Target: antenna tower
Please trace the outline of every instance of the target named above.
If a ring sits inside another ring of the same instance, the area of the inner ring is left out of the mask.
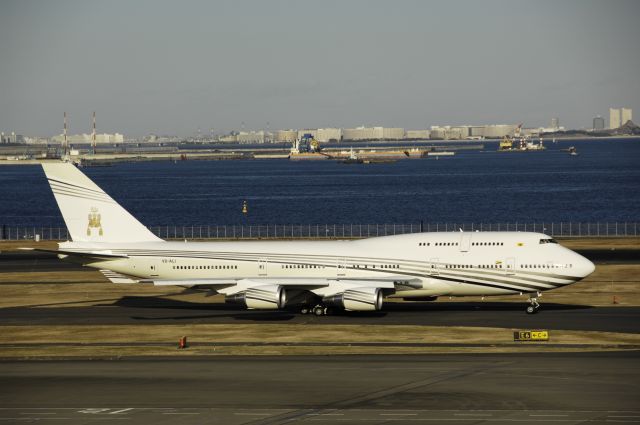
[[[94,110],[93,115],[93,120],[92,139],[92,154],[95,155],[96,153],[96,114]]]
[[[68,149],[67,128],[67,117],[66,110],[63,115],[63,123],[64,121],[63,130],[63,152],[65,157],[66,157],[68,153]]]

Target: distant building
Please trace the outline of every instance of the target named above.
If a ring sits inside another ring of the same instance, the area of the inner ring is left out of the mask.
[[[361,140],[382,139],[382,127],[372,128],[367,128],[363,126],[358,128],[344,129],[343,132],[343,136],[345,140]],[[376,130],[379,129],[379,131]]]
[[[632,121],[632,108],[609,108],[610,115],[609,126],[610,129],[616,129],[627,123],[628,121]]]
[[[593,118],[593,130],[595,131],[604,130],[605,126],[605,119],[599,115]]]
[[[564,132],[566,129],[562,126],[555,128],[549,127],[527,128],[523,128],[522,131],[523,135],[537,136],[545,133],[549,133]]]
[[[119,133],[110,134],[106,133],[96,134],[96,144],[109,144],[124,143],[124,136]],[[92,134],[78,134],[74,135],[67,135],[67,142],[70,144],[88,144],[92,143]],[[52,141],[56,143],[64,143],[64,134],[53,136]]]
[[[39,145],[45,144],[49,144],[51,140],[47,137],[35,136],[28,137],[30,136],[25,136],[23,141],[27,144],[41,144]]]
[[[26,141],[23,135],[17,134],[15,132],[7,133],[2,132],[1,134],[0,132],[0,144],[24,144],[27,142]]]
[[[316,132],[316,140],[320,142],[337,142],[341,141],[342,137],[342,129],[338,128],[319,128]]]
[[[316,129],[303,129],[297,131],[297,136],[299,140],[306,134],[310,134],[313,138],[319,142],[337,142],[341,141],[343,133],[342,129],[338,128],[320,128]]]
[[[238,133],[236,137],[236,141],[240,143],[265,143],[265,132],[261,130],[262,131],[254,131],[246,132],[242,131]]]
[[[418,140],[429,139],[430,137],[430,131],[428,130],[406,130],[405,135],[405,139],[414,140]]]
[[[447,126],[431,126],[430,131],[430,139],[445,139],[446,137]]]
[[[349,129],[343,129],[342,134],[344,140],[399,140],[404,139],[405,133],[403,128],[370,127],[366,127],[360,127]]]
[[[560,127],[559,124],[559,118],[555,117],[551,118],[551,123],[550,127],[553,129],[557,129]]]
[[[448,137],[446,138],[451,139],[462,140],[467,138],[469,134],[469,128],[466,126],[454,126],[456,127],[451,127],[448,132]]]
[[[627,123],[628,121],[632,121],[632,109],[630,108],[621,108],[621,125],[623,125]]]
[[[476,138],[481,138],[485,137],[485,126],[468,126],[469,130],[469,137]]]
[[[610,112],[609,127],[611,129],[616,129],[620,127],[621,125],[621,110],[616,108],[610,108],[609,111]]]
[[[299,129],[301,130],[297,130],[297,136],[296,134],[297,139],[302,139],[305,135],[309,135],[315,139],[317,140],[317,129]]]
[[[119,133],[111,134],[104,133],[102,134],[96,134],[96,143],[123,143],[124,141],[124,137],[123,135]]]
[[[288,130],[280,130],[276,131],[274,136],[275,138],[274,140],[278,142],[289,142],[293,143],[296,140],[298,133],[296,130],[292,130],[290,129]]]
[[[223,143],[233,143],[237,142],[237,134],[232,132],[231,134],[220,136],[218,140]]]
[[[404,128],[389,128],[383,127],[383,139],[386,140],[399,140],[404,139],[405,133],[405,132]]]
[[[484,137],[489,139],[493,139],[502,138],[507,135],[513,136],[518,125],[510,124],[499,124],[497,125],[488,125],[484,126]]]
[[[468,127],[438,126],[432,126],[430,132],[430,139],[440,139],[444,140],[457,139],[466,139],[468,132]]]
[[[470,134],[470,130],[468,126],[454,126],[456,127],[452,127],[451,132],[453,137],[449,137],[461,140],[466,139],[468,138]]]

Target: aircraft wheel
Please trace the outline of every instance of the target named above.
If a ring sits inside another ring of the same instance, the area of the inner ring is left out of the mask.
[[[530,306],[527,306],[526,311],[527,314],[533,314],[537,313],[537,310],[539,310],[532,305],[528,305]]]
[[[325,314],[325,310],[323,306],[317,306],[313,309],[313,313],[317,316],[322,316]]]
[[[303,306],[302,308],[301,306],[300,313],[303,314],[309,314],[310,312],[310,308],[307,306]]]

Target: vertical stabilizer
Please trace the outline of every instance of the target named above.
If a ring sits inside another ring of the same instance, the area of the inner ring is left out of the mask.
[[[73,241],[112,242],[152,242],[161,240],[150,231],[71,163],[44,163],[43,168],[67,227]]]

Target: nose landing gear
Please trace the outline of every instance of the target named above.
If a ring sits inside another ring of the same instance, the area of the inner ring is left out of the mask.
[[[530,296],[529,301],[528,299],[529,304],[526,308],[526,313],[529,314],[533,314],[537,313],[540,307],[540,305],[538,301],[538,297],[541,295],[538,293]]]

